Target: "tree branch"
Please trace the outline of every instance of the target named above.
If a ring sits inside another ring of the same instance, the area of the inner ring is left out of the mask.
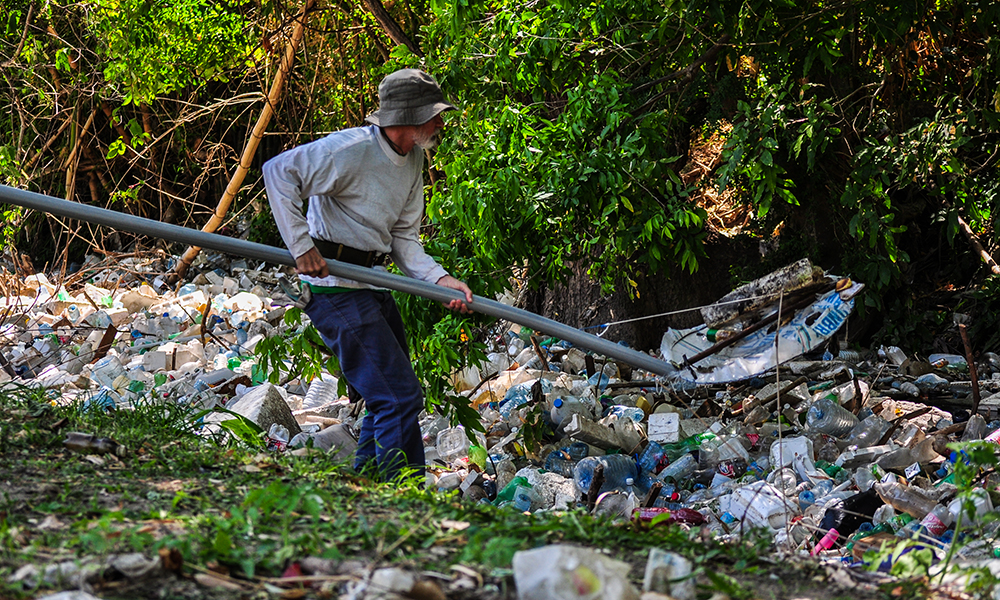
[[[2,66],[5,68],[10,66],[17,62],[17,58],[23,48],[34,11],[34,2],[30,2],[29,6],[26,21],[20,40],[11,58],[4,62]]]
[[[957,216],[957,222],[962,232],[974,249],[980,256],[982,260],[990,269],[993,274],[1000,275],[1000,267],[982,245],[975,233],[971,229],[970,227],[961,216]]]
[[[364,4],[376,19],[382,26],[388,36],[398,45],[404,45],[414,54],[419,57],[423,57],[424,53],[420,50],[419,46],[406,35],[398,24],[388,12],[380,0],[363,0]]]

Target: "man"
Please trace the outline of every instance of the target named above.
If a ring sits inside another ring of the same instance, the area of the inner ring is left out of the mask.
[[[411,365],[401,317],[390,293],[359,282],[330,275],[324,257],[369,267],[378,265],[387,254],[406,275],[463,292],[465,299],[446,303],[447,308],[467,313],[473,296],[467,285],[451,276],[424,252],[418,233],[423,211],[423,150],[433,147],[444,124],[440,113],[456,108],[445,101],[436,79],[417,69],[403,69],[386,76],[379,86],[380,109],[365,119],[373,125],[344,130],[285,152],[268,161],[262,168],[268,197],[279,232],[296,261],[297,270],[312,296],[305,310],[325,342],[338,357],[345,377],[366,401],[367,415],[363,419],[355,463],[356,470],[377,466],[383,477],[393,477],[406,465],[423,474],[424,454],[417,416],[424,405],[423,392]],[[306,216],[302,214],[304,198],[310,199]]]

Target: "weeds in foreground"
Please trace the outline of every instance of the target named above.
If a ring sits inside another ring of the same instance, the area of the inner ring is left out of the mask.
[[[236,438],[207,437],[198,430],[197,415],[174,405],[140,405],[133,411],[105,412],[52,404],[45,391],[19,387],[0,395],[0,478],[4,483],[0,500],[0,596],[23,597],[27,592],[6,582],[9,575],[26,563],[40,564],[127,552],[140,552],[153,557],[163,550],[175,550],[192,569],[224,571],[237,580],[279,576],[291,562],[311,555],[331,559],[359,559],[374,566],[401,563],[424,570],[446,572],[455,563],[476,567],[505,588],[514,552],[552,543],[570,543],[608,549],[612,555],[633,565],[633,580],[638,584],[648,549],[655,546],[677,551],[691,559],[706,591],[721,591],[733,598],[767,597],[750,581],[779,580],[782,586],[816,585],[775,575],[791,567],[770,562],[770,537],[749,534],[732,543],[704,542],[700,531],[671,526],[639,529],[594,518],[581,511],[526,514],[463,501],[455,494],[423,489],[413,480],[377,484],[362,478],[319,451],[305,456],[266,454]],[[82,431],[113,438],[129,447],[126,457],[87,457],[65,451],[62,444],[66,431]],[[930,582],[917,576],[904,585],[907,591]],[[987,589],[985,578],[971,579],[976,589]]]

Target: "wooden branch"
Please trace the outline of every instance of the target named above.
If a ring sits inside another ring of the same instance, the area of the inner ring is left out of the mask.
[[[640,107],[631,113],[634,118],[642,114],[654,103],[667,94],[677,90],[681,86],[694,80],[697,70],[704,64],[715,57],[727,45],[730,38],[729,34],[725,34],[712,47],[691,64],[684,68],[635,88],[633,93],[658,84],[675,79],[679,80],[677,84],[668,89],[656,94]]]
[[[2,66],[4,68],[11,66],[17,62],[17,58],[23,48],[34,11],[34,2],[30,2],[25,24],[22,35],[16,48],[10,59],[4,62]]]
[[[114,120],[113,111],[105,101],[102,101],[100,106],[107,118],[113,125],[116,131],[127,147],[131,149],[131,136],[124,128],[119,121]]]
[[[969,338],[967,332],[966,324],[959,324],[959,329],[965,352],[967,362],[969,369],[972,386],[973,403],[972,414],[977,414],[981,398],[977,371]]]
[[[83,138],[93,123],[97,111],[92,111],[84,125],[83,129],[78,133],[76,141],[72,150],[64,163],[63,170],[69,167],[71,162],[75,161],[77,159],[81,146]]]
[[[225,191],[209,221],[203,226],[202,231],[213,232],[221,225],[228,209],[239,190],[252,162],[254,155],[272,116],[286,77],[291,70],[297,48],[304,35],[306,15],[316,0],[306,0],[294,24],[292,36],[286,48],[285,54],[277,72],[258,120],[246,144],[238,166],[229,182]],[[200,251],[200,247],[193,246],[188,248],[175,267],[174,273],[178,278],[182,278]]]
[[[987,251],[983,247],[975,233],[971,229],[964,219],[958,215],[957,220],[960,229],[974,249],[980,256],[983,262],[989,267],[993,274],[1000,275],[1000,267]]]
[[[72,150],[65,164],[66,174],[66,183],[67,191],[66,200],[72,201],[75,194],[77,167],[79,162],[80,148],[83,139],[93,122],[97,111],[92,111],[83,127],[78,133],[76,141]]]
[[[27,161],[23,167],[23,170],[27,171],[52,145],[61,135],[74,119],[70,115],[60,126],[54,135],[49,138],[38,152]]]
[[[423,57],[424,53],[420,50],[419,46],[406,35],[398,24],[388,12],[380,0],[363,0],[364,4],[380,24],[388,36],[398,45],[404,45],[414,54],[419,57]]]

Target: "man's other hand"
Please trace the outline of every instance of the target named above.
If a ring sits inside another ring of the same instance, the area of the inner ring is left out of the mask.
[[[318,250],[314,247],[296,259],[296,270],[301,275],[306,275],[316,277],[327,277],[329,273],[328,267],[326,262]]]
[[[473,295],[469,287],[463,282],[449,275],[445,275],[438,280],[435,284],[462,292],[465,296],[465,303],[461,300],[457,299],[451,301],[443,304],[446,308],[466,314],[473,312],[467,305],[473,303]]]

